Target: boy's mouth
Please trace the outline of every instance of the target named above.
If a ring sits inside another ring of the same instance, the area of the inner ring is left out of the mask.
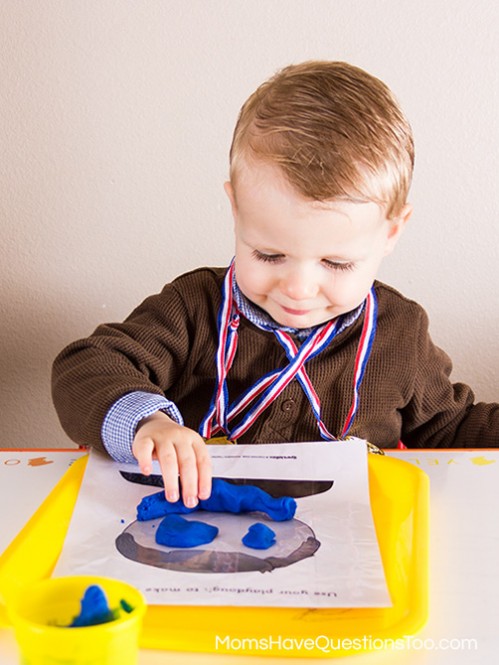
[[[294,309],[286,307],[281,305],[283,311],[287,313],[288,314],[296,316],[303,316],[310,313],[311,310],[307,309]]]

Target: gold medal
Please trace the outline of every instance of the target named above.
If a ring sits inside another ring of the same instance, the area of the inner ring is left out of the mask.
[[[225,444],[233,445],[237,444],[237,440],[232,441],[228,438],[229,437],[225,435],[223,436],[218,436],[212,437],[208,439],[205,439],[206,444],[211,445],[211,444],[216,445],[227,445]]]

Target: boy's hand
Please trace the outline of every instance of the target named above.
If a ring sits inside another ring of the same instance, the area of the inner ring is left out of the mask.
[[[173,502],[179,500],[179,475],[182,488],[182,498],[185,505],[191,508],[195,507],[200,499],[208,499],[211,493],[211,462],[205,442],[200,435],[193,430],[178,424],[164,413],[159,411],[140,422],[136,432],[132,447],[132,451],[139,464],[141,472],[145,475],[151,475],[153,457],[158,459],[161,468],[165,489],[165,494],[168,501]]]

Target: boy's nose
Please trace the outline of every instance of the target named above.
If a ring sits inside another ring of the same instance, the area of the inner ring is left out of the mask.
[[[281,289],[282,293],[292,300],[299,301],[306,300],[315,297],[318,292],[318,287],[315,281],[312,280],[306,275],[304,271],[296,271],[283,276],[281,283]]]

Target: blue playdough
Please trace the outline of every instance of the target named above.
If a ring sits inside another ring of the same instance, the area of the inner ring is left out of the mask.
[[[75,617],[69,627],[79,627],[95,625],[109,622],[115,619],[115,613],[109,609],[106,597],[102,589],[96,585],[91,585],[85,590],[84,595],[80,602],[81,606],[79,615]]]
[[[251,548],[264,550],[269,548],[275,544],[275,532],[263,523],[255,523],[249,527],[247,534],[241,539],[244,545]]]
[[[119,618],[120,614],[120,608],[129,614],[134,609],[123,598],[120,602],[120,607],[112,611],[108,605],[107,599],[101,587],[97,585],[91,585],[85,591],[83,597],[80,602],[80,611],[79,615],[75,617],[69,627],[78,627],[98,625],[112,621]]]
[[[156,532],[155,539],[158,544],[174,547],[187,548],[209,543],[214,540],[218,533],[218,528],[200,521],[188,520],[178,515],[172,514],[166,516],[161,522]]]
[[[296,510],[296,501],[290,497],[275,498],[263,490],[253,485],[236,485],[215,477],[212,484],[212,492],[209,499],[201,500],[195,508],[186,508],[181,499],[175,503],[168,502],[163,491],[144,497],[137,508],[137,520],[142,521],[153,519],[171,514],[181,514],[190,513],[198,509],[215,512],[241,513],[258,511],[264,513],[274,521],[284,521],[292,519]]]
[[[198,508],[188,508],[183,504],[182,500],[173,503],[167,501],[163,489],[162,491],[143,497],[137,508],[137,518],[140,522],[163,517],[170,514],[189,514]]]

